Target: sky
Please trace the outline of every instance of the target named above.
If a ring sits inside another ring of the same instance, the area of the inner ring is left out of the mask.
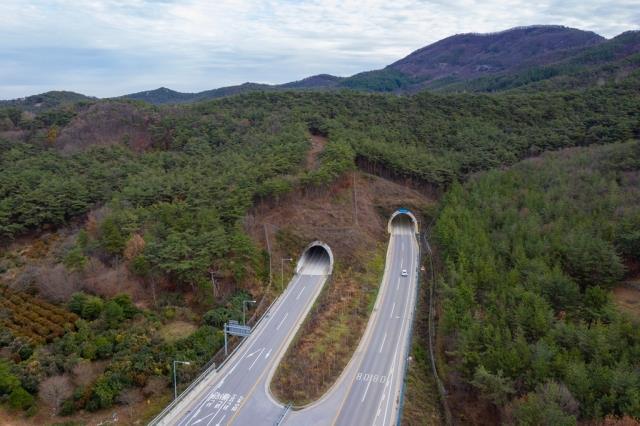
[[[0,0],[0,99],[10,99],[55,90],[69,90],[97,97],[107,97],[164,87],[186,92],[194,92],[246,82],[283,83],[322,73],[345,76],[368,70],[381,68],[428,44],[457,33],[498,31],[517,26],[540,24],[557,24],[592,31],[609,38],[627,30],[640,29],[640,0],[279,0]]]

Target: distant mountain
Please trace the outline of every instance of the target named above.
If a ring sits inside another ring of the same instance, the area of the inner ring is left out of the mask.
[[[254,91],[308,90],[333,90],[346,89],[371,92],[414,93],[423,90],[446,92],[489,92],[509,90],[540,90],[573,89],[616,82],[637,71],[640,66],[640,32],[628,32],[608,40],[592,32],[560,26],[532,26],[515,28],[497,33],[483,34],[474,33],[454,35],[422,48],[382,69],[359,73],[349,77],[341,77],[325,74],[315,75],[298,81],[277,85],[247,83],[195,93],[182,93],[164,87],[122,96],[122,98],[142,101],[154,104],[169,104],[197,102]],[[21,106],[25,109],[35,109],[63,103],[95,99],[71,92],[50,92],[15,101],[0,101],[0,106]]]
[[[411,93],[426,89],[437,91],[492,91],[497,89],[491,84],[482,83],[466,84],[474,80],[516,75],[534,67],[546,66],[579,54],[586,54],[587,50],[609,43],[606,39],[592,32],[559,26],[533,26],[516,28],[496,33],[482,34],[475,33],[455,35],[420,49],[382,69],[364,72],[345,78],[324,74],[310,77],[299,81],[278,85],[249,83],[196,93],[178,93],[165,88],[125,96],[126,98],[143,100],[157,104],[201,101],[250,91],[301,90],[325,90],[346,89],[377,92]],[[513,84],[509,84],[505,88],[512,88]]]
[[[194,99],[195,93],[182,93],[163,87],[157,89],[148,91],[144,91],[126,95],[124,97],[129,99],[143,101],[155,104],[178,103],[189,102]]]
[[[633,74],[640,72],[640,31],[629,31],[611,39],[583,48],[555,51],[545,55],[524,60],[521,64],[509,70],[479,76],[475,75],[468,78],[449,77],[423,83],[420,88],[437,91],[458,92],[462,91],[483,92],[491,92],[509,90],[570,90],[614,83],[618,83]]]
[[[15,107],[24,110],[36,112],[69,104],[75,104],[84,101],[93,101],[97,99],[73,92],[67,91],[50,91],[48,92],[27,97],[10,100],[0,100],[0,108]]]
[[[592,32],[558,26],[534,26],[513,29],[496,33],[484,34],[462,34],[452,36],[420,49],[387,67],[415,78],[434,79],[456,76],[462,78],[470,78],[491,72],[504,72],[516,69],[527,63],[545,62],[550,53],[591,46],[604,42],[604,38]]]
[[[312,76],[301,80],[280,85],[273,85],[253,83],[246,83],[235,86],[231,86],[194,93],[184,93],[171,90],[163,87],[155,90],[140,92],[124,96],[122,98],[145,101],[154,104],[162,104],[194,102],[212,99],[255,91],[295,90],[328,88],[335,87],[343,78],[324,74],[320,75]]]

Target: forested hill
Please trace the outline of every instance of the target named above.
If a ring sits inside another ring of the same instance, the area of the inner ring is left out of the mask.
[[[44,111],[49,109],[66,105],[71,105],[85,101],[94,101],[98,99],[90,97],[81,94],[67,91],[51,91],[42,94],[29,96],[24,98],[9,100],[0,100],[0,108],[16,108],[20,110],[34,112]]]
[[[269,258],[246,229],[256,205],[276,204],[296,191],[330,195],[356,167],[443,194],[440,211],[433,211],[438,249],[443,257],[442,330],[446,335],[447,386],[514,424],[568,424],[611,416],[640,416],[639,328],[614,310],[607,290],[638,265],[638,142],[640,135],[640,75],[636,69],[638,33],[630,33],[598,43],[565,60],[571,72],[547,80],[568,82],[557,90],[518,90],[496,93],[419,93],[407,96],[356,91],[308,90],[311,85],[345,81],[322,75],[296,84],[299,90],[257,91],[181,105],[156,105],[128,99],[65,101],[67,94],[48,94],[53,100],[43,109],[46,100],[0,107],[0,277],[3,308],[15,313],[0,332],[0,347],[8,357],[0,362],[0,402],[18,410],[32,410],[47,378],[73,374],[75,382],[89,362],[99,361],[102,366],[58,401],[59,413],[105,409],[128,399],[125,391],[168,387],[172,359],[189,359],[201,367],[221,345],[220,324],[240,317],[247,290],[269,282]],[[212,270],[233,296],[196,320],[181,311],[184,296],[210,295]],[[140,311],[121,292],[119,270],[153,295],[154,312]],[[199,329],[185,339],[158,341],[157,328],[179,318],[199,323]],[[23,259],[37,255],[61,230],[68,230],[44,267],[24,268]],[[107,300],[75,292],[80,288],[98,289],[98,275],[110,273],[115,285]],[[589,68],[614,61],[620,64],[602,84],[573,85],[591,79]],[[312,135],[326,139],[313,167],[308,166]],[[68,310],[42,303],[24,289],[67,305]],[[34,250],[4,248],[32,238]],[[167,89],[161,95],[167,100],[181,97]],[[419,347],[414,360],[424,360],[425,348]],[[157,283],[164,284],[167,294],[155,294]],[[14,333],[32,340],[19,342]]]
[[[608,146],[570,149],[525,161],[508,170],[495,170],[476,177],[463,186],[455,185],[445,198],[436,224],[435,237],[445,265],[445,291],[441,322],[451,386],[456,415],[467,420],[478,415],[477,401],[493,406],[488,416],[475,424],[575,425],[577,420],[609,418],[604,424],[637,424],[640,414],[640,328],[636,320],[618,311],[612,301],[611,290],[624,277],[638,277],[640,260],[640,142],[632,141]]]
[[[609,84],[620,80],[637,71],[640,64],[640,32],[628,32],[608,40],[592,32],[559,26],[533,26],[516,28],[496,33],[484,34],[471,33],[452,36],[422,48],[380,70],[367,71],[348,77],[339,77],[327,74],[314,75],[298,81],[275,85],[248,82],[240,85],[224,87],[195,93],[178,92],[165,87],[124,95],[124,99],[138,100],[157,105],[200,102],[249,92],[352,90],[370,92],[410,94],[425,90],[440,92],[492,92],[516,89],[536,90],[577,89]],[[0,106],[11,106],[29,110],[40,110],[66,103],[94,99],[70,92],[50,92],[12,101],[0,101]]]

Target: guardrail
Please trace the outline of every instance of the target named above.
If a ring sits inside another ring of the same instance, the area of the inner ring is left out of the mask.
[[[217,371],[224,367],[228,361],[242,345],[242,343],[247,339],[242,339],[238,345],[233,350],[217,367],[214,361],[217,355],[223,351],[222,347],[205,366],[205,370],[176,398],[152,420],[147,424],[150,426],[158,425],[166,415],[170,413],[188,394],[210,374],[215,371]],[[282,293],[276,298],[275,298],[254,325],[253,328],[257,327],[270,311],[273,306],[279,299],[282,295]],[[254,318],[253,316],[249,322]]]

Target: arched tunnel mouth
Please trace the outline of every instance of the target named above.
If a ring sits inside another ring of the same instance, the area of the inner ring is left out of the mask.
[[[417,220],[414,215],[410,212],[405,210],[401,210],[394,213],[391,217],[389,223],[388,229],[389,233],[394,234],[411,234],[418,233],[418,227]]]
[[[304,251],[297,265],[296,272],[303,275],[327,275],[331,274],[333,266],[333,255],[328,245],[320,242],[313,242]]]

